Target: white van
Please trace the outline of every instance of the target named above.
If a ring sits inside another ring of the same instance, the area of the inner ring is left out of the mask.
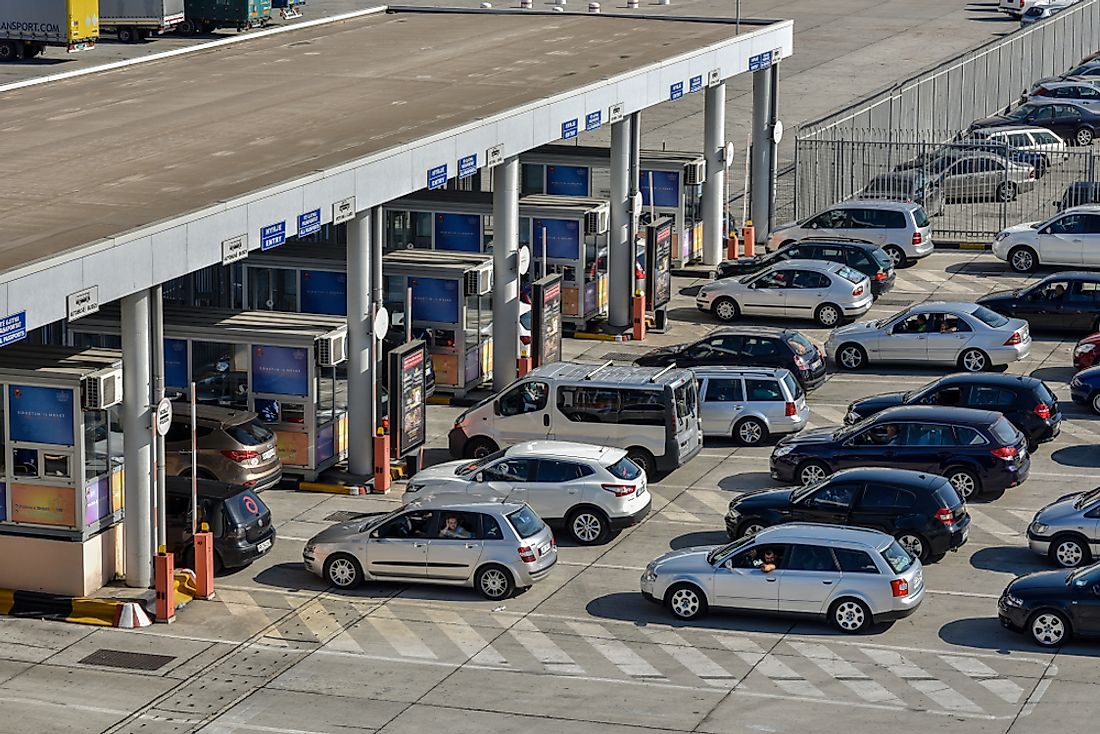
[[[676,469],[694,457],[702,449],[702,426],[695,375],[688,369],[601,365],[558,362],[535,369],[498,393],[459,415],[449,435],[449,452],[457,458],[482,458],[505,446],[529,440],[547,439],[616,446],[627,450],[627,456],[651,476]]]

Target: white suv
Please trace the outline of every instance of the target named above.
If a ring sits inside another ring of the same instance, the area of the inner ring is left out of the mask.
[[[1066,209],[1048,220],[1037,222],[1027,222],[1009,227],[997,234],[993,244],[993,252],[996,257],[1007,262],[1013,270],[1023,273],[1034,271],[1039,265],[1053,265],[1077,267],[1100,267],[1100,205],[1084,205]]]
[[[448,462],[418,472],[409,482],[403,501],[408,502],[443,493],[464,493],[504,497],[510,502],[525,502],[550,524],[564,525],[572,538],[584,546],[606,542],[614,531],[637,523],[649,512],[651,500],[644,471],[631,461],[623,449],[579,443],[542,440],[520,443],[477,460]]]

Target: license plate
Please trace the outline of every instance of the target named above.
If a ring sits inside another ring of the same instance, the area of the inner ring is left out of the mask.
[[[968,527],[963,530],[962,535],[962,542],[966,542],[968,538],[969,529]]]
[[[822,361],[820,357],[814,360],[811,365],[812,368],[817,368],[821,366],[822,365]]]
[[[548,542],[539,546],[539,552],[540,556],[548,553],[552,545]]]
[[[272,545],[271,539],[260,542],[257,547],[258,553],[263,553],[270,549]]]
[[[638,487],[636,494],[636,496],[640,497],[644,494],[646,490],[646,486],[643,484]]]
[[[272,448],[262,453],[261,458],[265,461],[269,460],[275,457],[276,453],[276,448]]]

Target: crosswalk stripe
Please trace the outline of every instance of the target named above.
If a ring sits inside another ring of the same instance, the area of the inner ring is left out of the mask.
[[[585,671],[567,654],[545,634],[539,630],[525,618],[519,621],[508,633],[518,642],[534,657],[551,672],[570,675],[584,675]]]
[[[1015,538],[1020,536],[1024,532],[1021,530],[1016,530],[1007,526],[991,517],[984,512],[979,510],[975,510],[972,506],[968,506],[967,510],[976,526],[982,530],[998,536],[1009,538]]]
[[[824,693],[776,656],[764,650],[750,640],[716,635],[715,638],[724,646],[731,650],[755,671],[770,679],[775,685],[788,693],[802,697],[825,698]]]
[[[880,684],[872,679],[847,660],[840,657],[825,645],[790,641],[786,643],[801,654],[826,673],[854,692],[858,697],[867,702],[900,706],[904,705],[900,699]]]
[[[475,664],[495,666],[509,666],[507,660],[497,652],[488,640],[456,613],[443,610],[434,610],[433,615],[439,627],[448,638]]]
[[[946,684],[933,676],[897,652],[874,648],[861,648],[862,652],[877,663],[887,668],[891,673],[904,681],[944,709],[952,711],[962,711],[970,713],[984,713],[980,707]]]
[[[720,687],[727,687],[736,682],[739,677],[732,674],[678,634],[668,630],[655,630],[647,627],[641,629],[652,641],[658,644],[659,648],[691,673],[711,686]]]
[[[343,628],[319,602],[315,601],[300,608],[297,612],[297,616],[319,641],[324,640]]]
[[[572,622],[566,623],[571,627],[589,644],[625,674],[635,678],[668,681],[666,677],[637,653],[628,647],[620,640],[614,638],[609,631],[600,625],[594,623]]]
[[[670,502],[659,513],[662,519],[671,520],[689,523],[694,523],[699,522],[700,518],[695,514],[682,510],[677,503]]]
[[[811,406],[811,413],[816,414],[824,418],[827,423],[833,425],[837,425],[842,424],[846,411],[842,409],[825,406]]]
[[[1002,677],[994,670],[976,658],[941,655],[939,657],[957,670],[976,680],[982,686],[1000,698],[1010,703],[1017,703],[1024,692],[1022,688],[1014,682]]]
[[[1030,524],[1036,515],[1035,511],[1021,510],[1008,510],[1009,513],[1028,524]]]
[[[403,622],[395,617],[392,612],[384,607],[380,607],[365,619],[379,634],[382,638],[400,654],[405,657],[428,659],[437,659],[436,654],[422,642],[420,638]]]
[[[720,494],[715,492],[702,490],[691,494],[692,497],[724,516],[728,510],[730,498],[730,493],[724,493]]]

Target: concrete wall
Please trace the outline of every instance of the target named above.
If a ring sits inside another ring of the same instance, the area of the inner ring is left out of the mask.
[[[122,569],[123,535],[121,525],[115,525],[83,543],[18,535],[0,535],[0,558],[6,559],[0,566],[0,588],[43,592],[74,596],[88,596],[113,580]],[[17,559],[28,559],[24,563]]]

